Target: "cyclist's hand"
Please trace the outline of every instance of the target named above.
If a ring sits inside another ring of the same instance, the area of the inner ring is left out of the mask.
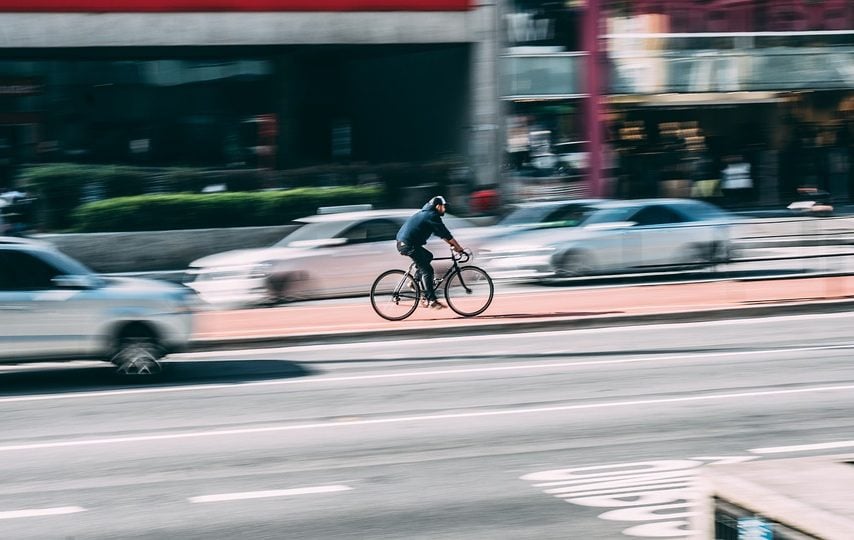
[[[461,246],[459,246],[453,248],[456,253],[460,254],[465,253],[465,249]]]

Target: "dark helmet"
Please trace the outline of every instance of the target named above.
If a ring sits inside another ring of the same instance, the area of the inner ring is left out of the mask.
[[[430,204],[430,205],[434,207],[440,205],[447,205],[447,203],[443,196],[436,196],[431,199]]]

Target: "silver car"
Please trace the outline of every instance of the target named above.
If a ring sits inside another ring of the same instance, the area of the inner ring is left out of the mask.
[[[395,237],[402,223],[418,209],[396,209],[320,214],[295,220],[298,228],[270,247],[229,251],[204,257],[192,262],[187,272],[187,285],[195,290],[204,301],[219,307],[241,307],[315,298],[325,298],[368,294],[372,282],[383,271],[393,268],[406,268],[410,261],[396,252]],[[447,214],[442,219],[452,233],[465,245],[465,239],[479,228],[464,219]],[[433,238],[426,247],[437,257],[446,257],[450,249],[442,240]],[[444,268],[438,261],[434,266],[438,272]]]
[[[708,203],[687,199],[647,199],[643,200],[613,200],[591,201],[573,208],[561,221],[538,228],[529,228],[492,237],[480,246],[479,254],[482,266],[495,278],[548,278],[700,268],[729,261],[732,251],[729,226],[736,221],[731,214]]]
[[[190,342],[194,306],[198,303],[193,292],[181,286],[152,280],[101,277],[44,242],[0,236],[0,363],[19,363],[35,361],[62,361],[83,359],[104,360],[115,364],[119,373],[129,375],[151,375],[161,372],[160,358],[169,353],[185,349]]]

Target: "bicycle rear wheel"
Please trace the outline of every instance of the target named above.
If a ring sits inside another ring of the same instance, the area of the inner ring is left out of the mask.
[[[487,273],[479,267],[471,266],[463,266],[449,277],[445,285],[445,298],[450,308],[460,315],[468,317],[478,315],[487,309],[491,303],[494,293],[493,282]]]
[[[420,286],[410,273],[399,270],[389,270],[380,275],[374,282],[371,288],[370,295],[371,304],[376,313],[385,319],[395,321],[404,319],[411,315],[417,308],[421,293]]]

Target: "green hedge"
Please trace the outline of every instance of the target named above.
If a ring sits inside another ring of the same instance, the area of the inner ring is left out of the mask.
[[[230,191],[250,191],[272,186],[263,185],[265,180],[257,170],[214,171],[196,168],[149,168],[133,166],[62,163],[35,165],[26,167],[19,173],[18,184],[36,195],[39,201],[41,226],[48,230],[64,230],[73,226],[72,214],[87,198],[98,199],[108,199],[142,195],[154,192],[180,193],[187,192],[198,192],[209,184],[225,183]]]
[[[330,164],[279,171],[236,169],[221,170],[184,167],[142,167],[138,166],[60,163],[33,164],[23,167],[18,173],[15,185],[35,195],[37,230],[55,232],[74,230],[136,230],[173,228],[164,223],[187,223],[179,228],[194,228],[198,226],[232,226],[280,223],[279,213],[288,211],[300,202],[259,202],[253,198],[263,189],[285,189],[297,193],[315,193],[298,191],[303,188],[313,188],[324,194],[313,200],[330,202],[309,203],[301,214],[311,214],[316,210],[308,207],[326,204],[351,204],[369,202],[377,206],[393,207],[400,204],[404,188],[424,184],[435,184],[440,193],[450,180],[452,171],[460,166],[461,161],[448,158],[424,163]],[[156,222],[148,219],[149,208],[139,216],[124,210],[111,210],[130,204],[111,200],[142,195],[157,213]],[[207,194],[190,208],[179,195],[187,196],[213,184],[225,184],[227,193]],[[362,188],[383,185],[370,200],[364,200]],[[98,216],[82,207],[98,200]],[[179,208],[179,214],[173,215],[160,208]],[[108,215],[116,212],[128,213],[117,220]],[[287,201],[296,201],[309,195],[295,195]],[[325,191],[350,188],[356,191]]]
[[[122,197],[89,203],[79,207],[72,215],[73,229],[78,232],[114,232],[278,225],[287,223],[293,219],[316,213],[318,207],[353,204],[379,204],[383,199],[382,189],[378,187],[335,187],[331,188],[302,188],[280,191],[199,194],[169,194]]]
[[[68,164],[62,163],[25,168],[20,174],[19,179],[20,185],[37,196],[41,210],[40,218],[44,227],[51,230],[68,228],[71,224],[71,213],[80,205],[86,185],[96,185],[104,191],[97,196],[108,197],[117,197],[143,194],[146,176],[137,168],[118,166],[99,166]]]

